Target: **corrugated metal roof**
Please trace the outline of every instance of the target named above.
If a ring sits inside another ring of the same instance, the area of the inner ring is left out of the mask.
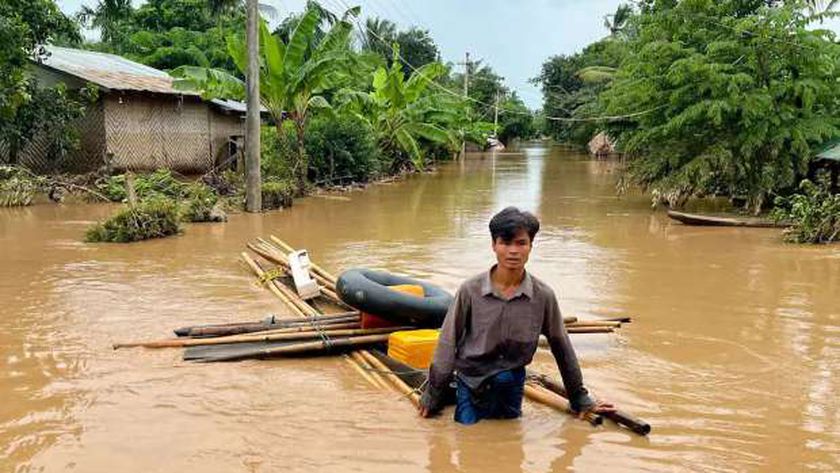
[[[213,99],[209,101],[221,109],[237,113],[245,114],[247,111],[247,105],[245,102],[237,101],[226,99]],[[261,114],[265,115],[268,113],[268,109],[261,105],[260,108]]]
[[[840,161],[840,137],[828,143],[823,150],[816,155],[816,159],[823,159],[827,160]]]
[[[172,87],[173,79],[167,73],[113,54],[52,46],[47,46],[48,55],[40,62],[45,66],[80,78],[111,90],[130,90],[167,94],[198,95],[177,90]]]

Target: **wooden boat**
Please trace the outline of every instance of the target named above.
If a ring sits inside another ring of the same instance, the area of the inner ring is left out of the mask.
[[[717,226],[740,227],[767,228],[785,228],[787,225],[769,220],[757,218],[742,218],[722,217],[681,212],[672,210],[668,210],[667,214],[672,219],[687,225],[700,226]]]

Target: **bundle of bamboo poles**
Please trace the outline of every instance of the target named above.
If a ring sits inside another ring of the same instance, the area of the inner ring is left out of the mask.
[[[329,343],[329,339],[336,337],[348,337],[359,343],[374,339],[378,340],[391,332],[412,327],[396,327],[386,330],[365,330],[360,327],[360,312],[341,301],[336,292],[336,277],[315,263],[311,263],[310,274],[321,286],[321,296],[311,300],[303,300],[291,287],[276,277],[290,276],[288,254],[296,250],[273,234],[268,241],[260,238],[246,246],[263,261],[259,261],[244,251],[240,256],[250,269],[291,312],[295,319],[277,319],[273,317],[266,321],[209,325],[181,328],[176,330],[177,339],[172,339],[118,343],[113,348],[138,347],[154,348],[175,347],[187,347],[260,342],[301,341],[297,344],[284,344],[283,348],[272,353],[280,354],[294,353],[298,344],[300,352],[312,350],[318,343],[310,341],[317,338],[324,339],[323,349],[327,350],[337,345]],[[567,317],[563,319],[569,334],[609,333],[629,322],[630,318],[618,318],[586,321],[573,317]],[[353,356],[348,359],[360,368],[362,361],[360,356]],[[325,314],[323,307],[328,305],[342,312]],[[258,350],[254,353],[268,354]],[[275,264],[272,269],[266,264]],[[543,339],[541,345],[547,345]]]

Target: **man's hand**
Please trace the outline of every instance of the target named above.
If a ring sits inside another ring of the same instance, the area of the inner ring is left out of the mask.
[[[608,402],[600,401],[596,401],[596,403],[586,411],[583,411],[578,414],[579,419],[583,419],[587,413],[598,414],[602,414],[613,413],[617,410],[613,404]]]
[[[418,412],[420,416],[420,417],[427,418],[431,417],[432,415],[428,407],[424,406],[421,404],[418,408]]]

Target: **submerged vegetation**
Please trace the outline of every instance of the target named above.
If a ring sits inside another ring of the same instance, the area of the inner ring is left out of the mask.
[[[42,180],[32,176],[19,168],[8,166],[0,166],[0,207],[7,207],[26,206],[31,204],[36,194],[42,190],[43,186]]]
[[[162,196],[154,196],[135,205],[129,205],[122,209],[105,221],[95,224],[86,231],[85,240],[89,242],[115,242],[124,243],[156,238],[160,238],[177,234],[181,231],[180,223],[180,211],[178,203],[172,199]]]
[[[840,194],[832,193],[827,182],[812,182],[806,179],[801,182],[799,192],[787,197],[777,197],[773,214],[774,218],[779,221],[789,222],[791,226],[785,231],[786,238],[790,241],[800,243],[827,243],[840,241]]]

